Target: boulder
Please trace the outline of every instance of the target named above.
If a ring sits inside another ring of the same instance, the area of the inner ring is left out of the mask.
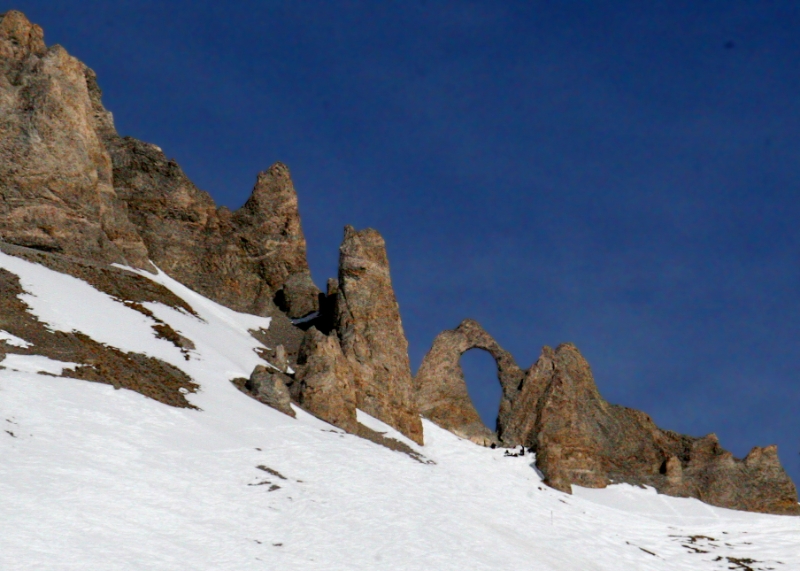
[[[262,365],[257,365],[252,372],[244,387],[259,401],[279,411],[292,417],[297,416],[291,405],[291,399],[287,383],[291,383],[292,379],[283,373]]]

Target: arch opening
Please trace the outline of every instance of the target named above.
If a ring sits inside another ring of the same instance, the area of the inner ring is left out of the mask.
[[[497,420],[502,394],[502,389],[497,372],[497,364],[494,357],[486,350],[478,348],[473,348],[463,353],[459,361],[467,387],[467,391],[474,407],[478,413],[484,425],[492,431],[497,431]]]

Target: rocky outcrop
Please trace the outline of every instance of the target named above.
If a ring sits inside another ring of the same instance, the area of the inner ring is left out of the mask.
[[[335,323],[342,350],[353,371],[358,408],[392,426],[417,443],[423,443],[422,427],[414,395],[408,353],[408,347],[391,281],[385,242],[378,232],[372,229],[358,231],[347,225],[343,242],[340,248],[339,277],[336,289]]]
[[[436,337],[430,350],[424,358],[414,380],[417,403],[421,414],[441,426],[460,436],[484,445],[496,441],[494,433],[485,426],[474,407],[468,393],[463,371],[459,362],[461,355],[469,350],[477,348],[487,351],[496,359],[498,376],[503,392],[499,417],[504,420],[516,394],[523,374],[510,354],[501,348],[497,343],[475,320],[464,320],[456,329],[444,331]]]
[[[323,419],[354,434],[374,440],[378,437],[357,422],[356,408],[385,422],[418,443],[422,444],[422,428],[414,393],[405,336],[395,295],[393,290],[384,240],[377,231],[370,229],[359,231],[347,225],[340,251],[338,279],[328,279],[326,296],[320,296],[319,314],[307,324],[309,328],[299,352],[296,380],[290,388],[293,398],[305,409]]]
[[[286,383],[292,380],[283,373],[277,370],[272,370],[262,365],[257,365],[252,372],[249,378],[245,384],[245,388],[259,401],[277,410],[294,418],[296,415],[291,406],[291,397]]]
[[[324,420],[351,433],[358,433],[356,409],[356,391],[353,379],[353,372],[349,362],[342,352],[338,339],[335,335],[326,336],[313,327],[306,334],[301,347],[296,378],[291,387],[292,396],[304,409]]]
[[[212,299],[234,309],[261,315],[275,315],[279,308],[294,319],[317,311],[319,292],[310,277],[294,188],[287,167],[279,163],[259,174],[253,191],[245,205],[235,212],[216,207],[210,196],[193,185],[177,164],[154,145],[117,135],[111,114],[104,109],[95,73],[59,46],[45,47],[42,29],[30,23],[20,12],[11,11],[0,17],[0,175],[0,241],[101,262],[117,262],[140,268],[151,268],[148,258],[177,280]]]
[[[546,347],[534,368],[538,374],[526,376],[519,396],[530,395],[526,403],[534,402],[534,393],[540,392],[535,410],[527,409],[522,402],[515,409],[510,425],[518,429],[512,436],[520,443],[533,447],[537,453],[537,465],[550,485],[568,492],[573,484],[589,487],[603,487],[611,482],[653,486],[663,493],[686,497],[695,497],[709,504],[730,508],[773,513],[800,514],[795,487],[778,460],[776,447],[756,448],[742,461],[721,447],[715,435],[696,438],[661,429],[643,412],[607,403],[599,394],[589,366],[574,345],[564,343],[554,351]],[[534,378],[538,381],[529,388],[524,383]],[[512,439],[510,434],[503,434],[504,441]]]
[[[174,161],[168,160],[159,147],[110,133],[104,138],[112,157],[115,190],[128,207],[128,216],[144,240],[151,260],[160,268],[189,287],[235,310],[263,315],[273,315],[277,306],[291,317],[302,317],[317,310],[319,291],[312,282],[306,258],[306,246],[300,223],[297,199],[288,168],[279,162],[259,175],[251,195],[243,207],[234,212],[216,207],[211,197],[192,183]]]
[[[0,178],[0,239],[13,244],[107,262],[118,262],[142,268],[148,267],[146,247],[127,218],[124,207],[114,189],[110,156],[95,128],[95,112],[86,78],[90,70],[59,46],[45,47],[41,28],[32,24],[20,12],[10,11],[0,17]]]
[[[784,514],[800,514],[795,487],[778,460],[776,447],[754,448],[743,461],[721,448],[715,435],[697,438],[659,429],[646,413],[606,402],[599,393],[589,365],[574,345],[564,344],[555,349],[544,347],[541,356],[529,370],[519,373],[511,358],[475,322],[465,321],[457,329],[439,334],[416,376],[420,409],[425,416],[457,434],[478,437],[487,433],[470,402],[458,359],[465,350],[474,347],[484,348],[496,357],[503,394],[498,421],[498,437],[505,446],[523,445],[535,450],[537,466],[550,486],[568,493],[574,485],[598,488],[614,482],[653,486],[662,493],[684,497],[694,497],[713,505],[735,509]]]
[[[696,438],[660,429],[642,412],[607,403],[598,392],[589,365],[572,344],[544,349],[538,361],[525,372],[476,322],[468,320],[437,337],[414,382],[411,377],[406,340],[392,284],[384,241],[375,230],[346,228],[340,251],[338,280],[329,281],[327,295],[322,297],[310,278],[296,196],[288,168],[279,162],[258,175],[251,197],[235,212],[217,206],[157,147],[116,133],[112,116],[103,106],[95,73],[59,46],[46,47],[42,30],[15,10],[0,17],[0,247],[84,279],[152,320],[155,335],[176,345],[189,360],[194,343],[155,317],[142,303],[155,300],[194,313],[167,290],[138,275],[108,266],[112,262],[152,270],[149,260],[190,288],[233,309],[273,317],[271,329],[252,333],[269,347],[259,354],[278,368],[258,367],[238,385],[266,404],[293,416],[290,398],[319,417],[343,429],[401,449],[400,445],[357,423],[357,407],[422,444],[420,412],[447,429],[483,444],[525,445],[536,450],[538,466],[550,486],[569,492],[573,484],[598,488],[613,482],[650,485],[667,494],[697,498],[717,506],[775,513],[799,514],[796,489],[779,462],[776,447],[754,448],[742,461],[723,449],[714,435]],[[43,355],[79,364],[63,374],[133,389],[169,405],[191,406],[184,396],[198,388],[182,371],[160,360],[103,346],[80,334],[51,331],[27,312],[17,276],[0,271],[0,326],[11,334],[33,341],[36,348],[0,345],[0,352]],[[459,360],[465,350],[484,349],[495,357],[503,393],[495,434],[483,425],[470,401]],[[289,320],[319,313],[300,330]]]

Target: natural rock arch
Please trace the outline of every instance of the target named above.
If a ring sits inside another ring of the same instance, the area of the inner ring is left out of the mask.
[[[460,361],[461,355],[474,348],[486,350],[496,361],[498,379],[502,389],[502,395],[499,414],[501,421],[505,411],[510,410],[524,373],[517,365],[510,353],[504,350],[475,320],[466,319],[455,330],[446,330],[436,337],[430,350],[424,358],[415,378],[417,401],[420,413],[440,426],[458,435],[484,445],[496,440],[495,433],[484,425],[470,398]]]

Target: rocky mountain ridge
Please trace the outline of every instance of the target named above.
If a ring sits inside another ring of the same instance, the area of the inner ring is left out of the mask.
[[[0,16],[0,234],[6,252],[73,274],[133,305],[139,302],[141,284],[111,263],[154,271],[152,264],[183,284],[230,309],[273,318],[270,329],[252,332],[264,344],[263,363],[240,388],[288,415],[290,399],[318,417],[349,432],[364,435],[355,409],[361,409],[422,445],[421,415],[477,445],[524,446],[536,453],[536,464],[550,486],[568,492],[573,484],[597,488],[620,482],[652,486],[664,494],[697,498],[720,507],[799,515],[796,488],[780,465],[775,447],[756,448],[742,461],[721,448],[714,434],[699,439],[659,429],[645,413],[607,403],[599,394],[587,362],[571,343],[544,349],[538,361],[524,371],[477,322],[469,320],[437,337],[416,376],[412,376],[399,307],[395,298],[384,240],[376,230],[346,227],[340,251],[338,279],[330,280],[324,295],[311,281],[296,195],[287,166],[277,163],[259,175],[249,200],[235,212],[220,208],[154,145],[117,135],[111,114],[104,109],[95,73],[59,46],[46,47],[41,29],[14,10]],[[486,350],[496,359],[502,392],[496,432],[483,425],[468,395],[458,358],[472,347]],[[26,349],[4,343],[4,352],[34,351],[48,344],[83,365],[84,379],[113,384],[120,383],[120,355],[108,356],[99,349],[68,349],[85,341],[47,339],[38,327],[35,348]],[[147,360],[144,386],[130,380],[120,384],[169,404],[181,406],[179,389],[192,390],[191,382]],[[4,330],[25,340],[34,329],[18,302],[19,288],[11,275],[3,276]],[[178,345],[192,342],[162,329]]]

